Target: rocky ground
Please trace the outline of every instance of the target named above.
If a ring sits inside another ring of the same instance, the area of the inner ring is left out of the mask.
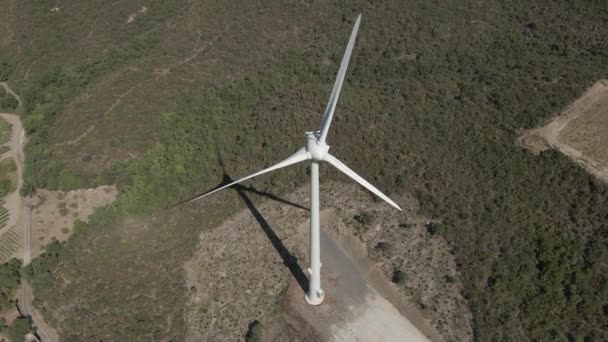
[[[285,197],[292,205],[248,195],[246,191],[238,193],[249,207],[219,226],[200,235],[199,249],[194,256],[184,267],[190,296],[187,313],[188,341],[231,341],[243,338],[251,326],[259,323],[265,340],[304,340],[325,339],[322,333],[312,332],[294,315],[292,300],[284,296],[289,291],[296,298],[302,297],[304,293],[295,279],[302,279],[307,263],[307,228],[308,210],[301,208],[307,205],[308,188],[304,187]],[[328,183],[322,185],[322,225],[325,231],[345,249],[371,261],[389,288],[391,302],[415,325],[429,324],[447,341],[464,341],[472,339],[471,318],[453,258],[444,240],[429,231],[429,220],[418,216],[416,201],[403,197],[394,199],[406,209],[401,213],[380,202],[374,201],[369,194],[355,185]]]

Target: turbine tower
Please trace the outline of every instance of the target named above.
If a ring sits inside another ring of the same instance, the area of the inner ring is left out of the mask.
[[[330,147],[325,143],[339,96],[357,34],[361,19],[361,14],[357,18],[346,49],[329,101],[322,119],[320,131],[306,133],[306,139],[305,146],[286,159],[272,166],[192,199],[191,202],[236,184],[260,175],[298,163],[306,161],[310,161],[310,224],[309,279],[309,288],[305,298],[308,303],[314,305],[320,305],[324,298],[324,292],[321,288],[321,278],[320,271],[321,267],[320,252],[319,176],[319,162],[327,162],[397,209],[402,210],[399,206],[375,187],[365,180],[328,152]]]

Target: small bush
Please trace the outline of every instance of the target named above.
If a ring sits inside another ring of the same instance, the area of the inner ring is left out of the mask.
[[[384,252],[388,251],[390,249],[390,245],[388,242],[380,241],[375,245],[374,249]]]
[[[372,217],[368,214],[364,212],[362,213],[354,216],[353,219],[361,224],[366,225],[368,225],[370,222],[371,224]]]
[[[428,234],[429,234],[432,236],[433,236],[438,233],[439,229],[439,225],[436,223],[432,222],[428,222],[425,227]]]
[[[262,326],[260,322],[256,320],[254,320],[249,324],[248,331],[244,339],[248,342],[258,342],[262,340]]]
[[[10,341],[23,341],[25,337],[31,330],[31,319],[27,317],[22,317],[17,319],[8,327],[7,332]]]
[[[10,180],[6,179],[2,179],[1,181],[0,179],[0,197],[4,197],[5,196],[10,192],[12,191],[12,183]]]
[[[399,285],[403,285],[405,283],[406,279],[406,275],[404,271],[397,269],[393,271],[393,274],[391,280],[394,283]]]

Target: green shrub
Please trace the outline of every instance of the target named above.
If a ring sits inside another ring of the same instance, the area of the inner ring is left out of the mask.
[[[363,225],[367,225],[371,223],[372,219],[371,215],[370,215],[367,213],[363,212],[363,213],[358,214],[353,217],[354,220]]]
[[[10,341],[15,342],[19,341],[24,341],[25,335],[29,333],[32,329],[32,323],[30,317],[19,317],[8,327],[7,332]]]
[[[14,68],[14,66],[5,62],[0,62],[0,82],[6,81],[13,70]]]
[[[248,342],[258,342],[262,341],[262,336],[263,332],[262,329],[262,325],[259,321],[255,320],[250,323],[248,329],[245,339]]]
[[[391,279],[392,282],[399,285],[403,285],[407,279],[406,276],[405,272],[399,269],[395,269],[393,272]]]

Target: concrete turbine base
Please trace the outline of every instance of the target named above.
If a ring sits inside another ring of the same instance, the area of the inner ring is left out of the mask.
[[[319,305],[323,302],[324,298],[324,291],[321,289],[319,289],[316,294],[315,298],[310,298],[308,293],[305,294],[305,299],[308,304],[315,306]]]

